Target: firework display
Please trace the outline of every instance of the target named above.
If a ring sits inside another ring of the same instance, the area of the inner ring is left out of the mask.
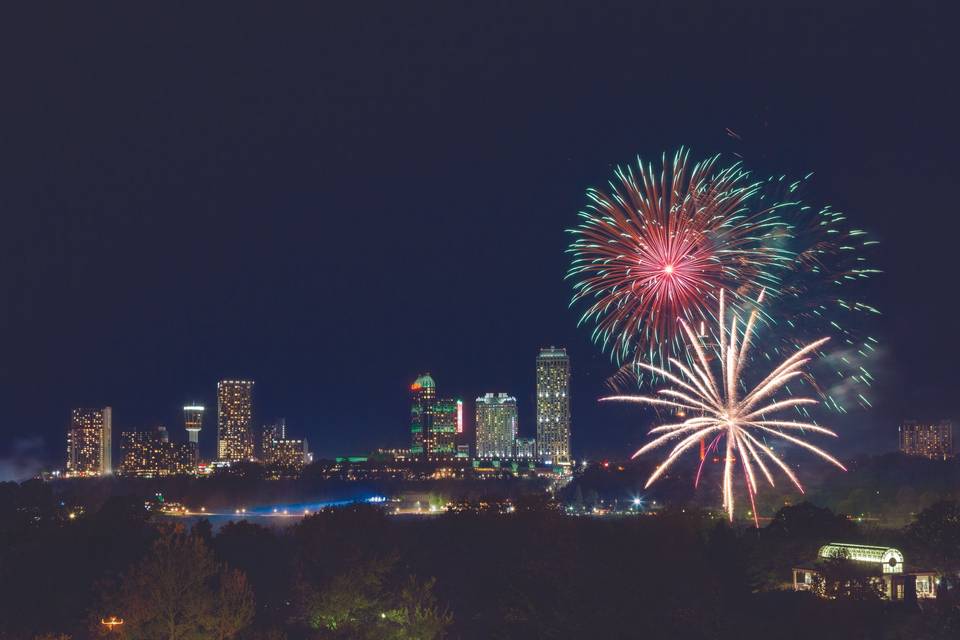
[[[611,352],[617,363],[629,362],[638,346],[656,360],[678,347],[680,319],[696,324],[709,317],[708,309],[716,304],[716,294],[722,287],[747,296],[757,294],[761,288],[778,286],[777,270],[788,263],[792,255],[784,245],[789,230],[776,213],[777,205],[755,208],[752,203],[763,187],[737,165],[717,170],[718,156],[690,166],[689,152],[681,149],[670,162],[664,157],[659,176],[650,164],[617,169],[609,193],[590,188],[587,193],[590,203],[581,214],[581,226],[569,231],[576,236],[569,250],[574,256],[567,277],[575,280],[573,302],[589,301],[580,323],[596,321],[593,338]]]
[[[572,305],[585,305],[579,323],[595,323],[592,336],[620,367],[610,384],[619,389],[627,382],[637,383],[648,368],[637,366],[645,361],[670,371],[672,358],[691,363],[692,353],[681,341],[681,320],[702,331],[714,324],[719,290],[727,290],[729,303],[747,304],[764,290],[773,303],[757,320],[766,337],[757,352],[773,360],[794,349],[813,332],[836,336],[844,349],[823,363],[832,367],[827,386],[814,390],[833,409],[841,411],[852,401],[869,405],[863,390],[873,380],[865,365],[877,349],[877,341],[864,332],[862,318],[879,311],[850,297],[857,292],[849,286],[874,274],[863,254],[873,243],[862,230],[848,228],[843,214],[828,207],[815,211],[798,198],[804,180],[790,182],[783,176],[757,181],[738,163],[722,169],[717,156],[691,166],[688,151],[682,149],[669,160],[664,156],[659,170],[638,160],[636,167],[618,168],[607,192],[590,188],[579,226],[568,231],[575,237],[568,250],[573,256],[567,278],[574,282]]]
[[[752,505],[756,492],[758,471],[773,487],[774,481],[770,466],[778,466],[802,493],[803,489],[795,474],[784,461],[765,444],[765,437],[774,437],[808,450],[842,469],[843,465],[828,453],[803,439],[804,432],[837,437],[833,431],[818,425],[774,416],[785,410],[817,404],[817,400],[805,397],[774,398],[789,382],[806,376],[804,368],[829,338],[821,338],[802,347],[784,360],[754,387],[747,386],[743,378],[754,337],[763,296],[762,292],[744,324],[735,310],[726,328],[724,290],[720,289],[717,329],[720,345],[711,345],[693,331],[685,320],[679,320],[685,341],[696,354],[689,364],[671,357],[672,371],[650,363],[639,365],[673,384],[671,388],[660,389],[655,396],[621,395],[607,397],[600,400],[632,402],[680,410],[691,416],[682,422],[657,426],[649,432],[654,438],[635,453],[635,457],[672,442],[676,442],[668,455],[647,480],[647,487],[668,470],[681,455],[703,441],[710,441],[708,451],[718,449],[722,440],[725,450],[722,486],[723,506],[732,522],[734,511],[733,477],[737,460],[742,470],[746,487]],[[715,376],[711,355],[719,362],[719,377]],[[703,466],[703,458],[694,481],[698,486]],[[758,525],[755,504],[752,513]]]

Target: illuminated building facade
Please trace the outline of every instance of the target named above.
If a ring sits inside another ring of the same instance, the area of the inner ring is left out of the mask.
[[[427,438],[433,427],[434,405],[436,398],[436,384],[428,372],[417,378],[410,387],[411,395],[411,441],[410,454],[414,457],[423,457],[427,450]]]
[[[907,455],[924,457],[945,460],[953,456],[954,452],[952,422],[944,420],[937,423],[922,424],[915,421],[904,422],[899,428],[899,439],[900,451]]]
[[[297,475],[302,471],[308,459],[307,440],[282,439],[274,442],[271,456],[270,465],[282,475],[292,476]]]
[[[828,572],[831,580],[865,579],[873,583],[887,600],[906,600],[935,598],[938,581],[937,572],[920,570],[905,571],[904,555],[897,548],[832,542],[820,548],[817,559],[809,564],[792,567],[794,591],[810,591],[822,596],[830,595],[823,579]],[[831,566],[829,572],[825,571],[828,562],[842,562],[841,567]]]
[[[262,462],[268,466],[268,475],[275,477],[289,477],[299,475],[303,468],[311,460],[306,439],[287,439],[287,433],[285,419],[279,418],[272,423],[264,426],[262,433]]]
[[[218,459],[222,461],[240,461],[254,459],[254,436],[252,426],[252,381],[234,380],[226,380],[218,382]]]
[[[570,465],[571,422],[569,390],[570,380],[570,361],[565,349],[551,347],[541,349],[536,361],[537,397],[537,444],[539,461],[549,465]]]
[[[537,456],[536,447],[536,438],[528,438],[518,437],[515,439],[514,454],[515,459],[520,460],[535,460]]]
[[[462,411],[462,402],[450,399],[439,399],[434,402],[432,416],[432,424],[425,438],[426,457],[430,460],[439,460],[452,458],[456,456],[456,440],[458,432],[459,418]]]
[[[196,402],[183,407],[184,415],[184,423],[188,436],[188,440],[194,444],[198,444],[199,433],[202,428],[205,407]]]
[[[517,404],[515,398],[505,393],[488,393],[476,400],[476,419],[475,423],[476,439],[476,456],[481,459],[512,459],[514,452],[514,443],[517,433]]]
[[[269,464],[273,458],[274,448],[273,443],[286,440],[286,426],[284,418],[279,418],[273,422],[264,426],[262,430],[261,443],[262,458],[264,462]]]
[[[67,433],[67,450],[66,473],[72,476],[101,475],[112,473],[112,410],[110,406],[99,409],[79,408],[72,411],[70,428]]]
[[[161,426],[152,431],[125,432],[121,433],[121,463],[119,471],[122,475],[147,478],[180,475],[197,474],[197,445],[193,442],[171,442],[166,428]]]

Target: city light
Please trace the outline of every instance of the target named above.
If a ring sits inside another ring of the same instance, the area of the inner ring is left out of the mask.
[[[124,624],[124,620],[116,616],[111,616],[107,618],[101,618],[101,625],[107,628],[108,632],[112,631],[117,628]]]

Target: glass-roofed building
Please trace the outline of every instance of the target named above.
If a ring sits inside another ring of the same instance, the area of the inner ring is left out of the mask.
[[[828,563],[841,561],[840,575],[848,574],[850,578],[866,578],[874,583],[888,600],[908,600],[916,598],[934,598],[939,580],[935,571],[907,569],[902,551],[891,547],[832,542],[820,547],[816,560],[808,564],[792,567],[793,590],[798,591],[811,591],[823,595],[823,577]],[[835,567],[832,574],[838,575]]]

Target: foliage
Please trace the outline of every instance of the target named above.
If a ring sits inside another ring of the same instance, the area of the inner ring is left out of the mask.
[[[249,624],[253,615],[253,596],[243,574],[217,563],[211,551],[201,537],[188,532],[181,526],[168,526],[163,528],[147,555],[124,575],[117,590],[107,596],[102,610],[124,618],[124,636],[133,640],[146,639],[186,640],[200,637],[221,640],[232,637]],[[98,629],[98,614],[94,613],[90,622],[93,628]]]
[[[101,637],[100,617],[116,615],[126,621],[116,637],[261,640],[344,638],[459,638],[463,639],[605,637],[684,638],[952,638],[960,628],[960,611],[950,601],[922,602],[924,612],[877,599],[870,582],[843,581],[842,558],[827,563],[824,586],[835,600],[785,590],[792,564],[814,560],[820,545],[830,541],[868,542],[902,547],[911,566],[933,567],[921,560],[939,552],[949,561],[955,529],[955,505],[940,505],[918,515],[916,523],[905,530],[871,530],[818,505],[800,504],[782,509],[765,529],[730,526],[720,517],[685,506],[628,517],[569,517],[535,501],[511,514],[459,513],[424,519],[395,518],[372,506],[337,509],[310,516],[287,528],[234,523],[215,531],[203,520],[190,531],[147,519],[134,498],[116,498],[75,520],[41,518],[5,521],[6,535],[0,549],[0,640],[24,640],[46,631],[43,640],[66,640],[57,633],[79,638]],[[610,465],[582,484],[583,497],[610,479],[644,475]],[[47,500],[35,484],[25,493],[13,492],[12,504],[21,504],[24,494]]]
[[[953,501],[940,501],[920,512],[908,527],[908,536],[924,555],[931,567],[946,573],[953,573],[960,569],[960,503]]]
[[[310,627],[324,631],[328,637],[345,638],[389,638],[398,640],[411,639],[429,640],[443,638],[452,620],[452,614],[438,606],[433,593],[434,579],[420,582],[412,575],[397,585],[396,557],[390,558],[377,558],[353,563],[321,584],[302,581],[300,587],[304,616]]]

